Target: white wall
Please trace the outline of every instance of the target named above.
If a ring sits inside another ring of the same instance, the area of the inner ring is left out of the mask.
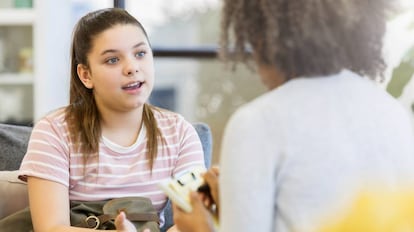
[[[91,10],[113,6],[113,0],[37,0],[33,2],[36,12],[36,18],[34,32],[34,71],[35,75],[34,92],[34,120],[37,120],[52,110],[67,105],[69,101],[70,63],[70,48],[73,28],[78,19]]]
[[[69,47],[72,29],[71,20],[71,0],[37,0],[35,3],[36,16],[34,28],[34,71],[35,75],[34,88],[34,119],[35,121],[50,111],[67,104],[68,100],[69,66]]]

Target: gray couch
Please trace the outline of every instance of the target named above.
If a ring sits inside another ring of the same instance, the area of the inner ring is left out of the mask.
[[[27,144],[29,139],[32,128],[27,126],[19,126],[4,124],[0,124],[0,171],[7,170],[11,171],[18,169],[25,153],[27,148]]]
[[[20,126],[4,124],[0,124],[0,219],[28,206],[27,191],[26,184],[17,179],[17,171],[19,167],[27,148],[27,144],[29,139],[32,128],[28,126]],[[211,132],[209,126],[203,123],[193,123],[202,143],[205,156],[205,163],[206,167],[210,167],[211,164],[212,142]],[[171,205],[169,201],[165,210],[166,223],[162,229],[163,232],[173,224]]]

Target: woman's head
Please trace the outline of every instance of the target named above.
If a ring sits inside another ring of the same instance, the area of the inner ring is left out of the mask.
[[[333,74],[345,68],[360,74],[374,78],[382,75],[385,65],[382,56],[382,42],[385,29],[385,17],[387,0],[260,0],[256,1],[246,0],[224,0],[222,27],[222,42],[224,58],[239,61],[247,61],[251,55],[247,51],[251,47],[253,51],[255,60],[259,65],[272,66],[279,70],[288,79],[303,76],[309,77]],[[235,54],[228,54],[228,49],[234,46]]]

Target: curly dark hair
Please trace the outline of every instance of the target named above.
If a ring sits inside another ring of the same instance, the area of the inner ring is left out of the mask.
[[[251,56],[248,49],[253,48],[254,55],[258,62],[275,67],[285,75],[287,79],[298,77],[308,77],[334,74],[343,69],[349,69],[363,76],[383,80],[383,72],[386,66],[382,56],[382,50],[383,36],[385,32],[387,11],[390,9],[389,0],[225,0],[222,14],[221,57],[227,60],[237,62],[241,61],[247,63]]]

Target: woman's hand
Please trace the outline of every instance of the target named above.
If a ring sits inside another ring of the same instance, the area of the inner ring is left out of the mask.
[[[213,216],[205,207],[203,203],[202,196],[195,192],[190,192],[190,199],[192,210],[190,213],[187,213],[173,203],[173,216],[175,224],[180,232],[214,232]]]
[[[174,225],[170,227],[167,231],[168,232],[182,232],[180,231],[179,231],[176,225]],[[142,232],[146,232],[148,231],[144,231]]]
[[[210,193],[208,194],[192,192],[190,194],[190,202],[193,210],[189,213],[187,213],[173,203],[173,209],[174,221],[180,232],[213,232],[214,228],[213,217],[218,217],[219,199],[219,183],[218,185],[219,167],[212,167],[205,173],[203,175],[204,180],[210,189]],[[215,208],[212,212],[211,208]],[[211,207],[215,205],[215,207]]]
[[[124,212],[120,212],[116,218],[115,220],[115,224],[117,231],[118,232],[136,232],[136,229],[134,225],[127,219],[125,214]],[[151,230],[147,229],[142,232],[151,232],[149,231]]]
[[[219,202],[219,185],[218,181],[219,173],[219,168],[217,166],[210,168],[203,176],[204,180],[209,187],[210,189],[210,196],[207,196],[204,195],[202,199],[206,207],[210,209],[214,203],[216,207],[215,212],[217,217],[218,216]],[[209,197],[213,198],[209,200]]]

